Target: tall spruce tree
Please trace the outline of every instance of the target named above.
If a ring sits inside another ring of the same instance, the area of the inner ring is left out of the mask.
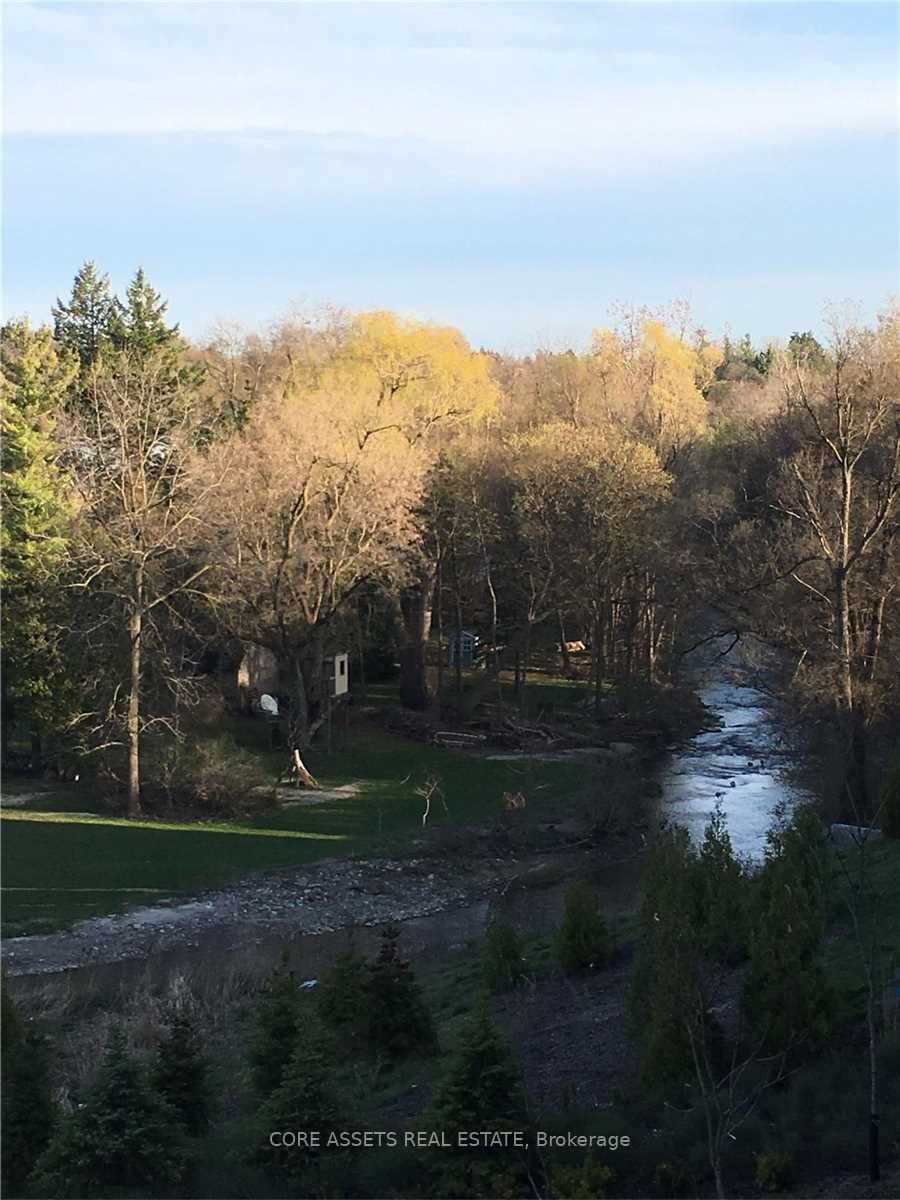
[[[161,1037],[151,1076],[153,1086],[173,1108],[189,1132],[199,1134],[209,1122],[211,1099],[209,1083],[209,1063],[206,1057],[196,1028],[189,1015],[183,1011],[177,1011],[172,1016],[168,1030]]]
[[[147,357],[162,348],[176,344],[180,341],[178,325],[168,326],[165,319],[168,304],[149,282],[143,268],[139,268],[127,289],[125,303],[118,306],[111,328],[111,339],[114,347]]]
[[[255,1025],[249,1049],[251,1079],[254,1090],[259,1097],[266,1097],[276,1090],[281,1083],[298,1036],[299,1020],[299,991],[294,975],[288,968],[286,954],[264,984],[258,1002],[255,1017]]]
[[[178,324],[168,325],[166,319],[168,303],[150,283],[143,269],[139,268],[127,289],[124,303],[118,304],[110,328],[110,343],[117,352],[131,362],[153,363],[161,382],[168,388],[196,389],[205,378],[205,369],[202,363],[191,361],[186,353],[187,345],[180,333]]]
[[[8,990],[5,973],[2,977],[0,1007],[2,1014],[2,1132],[3,1136],[2,1177],[3,1192],[7,1195],[21,1194],[38,1158],[52,1135],[56,1113],[50,1089],[47,1042],[41,1034],[25,1025]]]
[[[527,1106],[518,1066],[491,1016],[487,996],[482,993],[460,1033],[458,1043],[436,1088],[432,1106],[427,1115],[427,1128],[442,1130],[453,1142],[461,1131],[524,1131],[527,1121]],[[450,1153],[441,1149],[429,1162],[434,1181],[433,1195],[462,1197],[513,1196],[530,1194],[528,1152],[489,1147],[473,1149],[457,1145]]]
[[[116,319],[117,303],[111,292],[108,276],[100,272],[94,262],[86,261],[76,274],[68,303],[58,298],[51,311],[55,321],[54,334],[60,345],[75,352],[83,368],[88,368],[96,361]]]
[[[524,1120],[526,1108],[518,1067],[491,1016],[486,997],[482,996],[462,1029],[457,1046],[437,1087],[432,1108],[434,1127],[452,1132],[471,1129],[513,1128]]]
[[[822,963],[826,915],[824,836],[819,819],[810,809],[800,808],[788,822],[783,819],[769,833],[766,861],[759,880],[751,924],[750,960],[743,993],[744,1008],[754,1029],[773,1053],[784,1052],[799,1041],[815,1044],[828,1036],[833,1009],[833,996]]]
[[[60,1197],[93,1197],[129,1189],[172,1189],[182,1180],[187,1164],[186,1151],[175,1111],[149,1084],[141,1065],[129,1054],[121,1030],[113,1030],[93,1085],[86,1094],[84,1103],[61,1122],[54,1137],[37,1166],[35,1188],[38,1194]]]
[[[308,1165],[310,1160],[317,1152],[299,1147],[277,1148],[270,1144],[268,1136],[274,1130],[318,1130],[324,1146],[328,1133],[347,1124],[343,1107],[330,1079],[329,1060],[320,1030],[314,1022],[305,1024],[303,1033],[292,1054],[287,1058],[282,1081],[260,1110],[259,1121],[260,1135],[254,1157],[270,1163],[290,1175],[300,1174]]]
[[[369,1045],[374,1050],[392,1057],[400,1057],[413,1053],[432,1053],[438,1046],[431,1016],[409,963],[400,957],[398,945],[400,930],[390,926],[382,933],[382,942],[378,956],[368,967],[367,996],[368,1000],[367,1029]]]

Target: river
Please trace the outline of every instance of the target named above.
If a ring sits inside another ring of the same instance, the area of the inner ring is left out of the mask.
[[[717,802],[722,808],[735,852],[756,862],[764,856],[767,832],[777,807],[782,804],[788,811],[810,797],[788,777],[794,760],[779,729],[777,711],[765,695],[748,681],[740,670],[726,672],[714,669],[698,681],[698,694],[719,726],[695,736],[687,746],[669,755],[662,765],[658,776],[661,789],[659,815],[687,827],[695,841],[702,839],[705,825]]]

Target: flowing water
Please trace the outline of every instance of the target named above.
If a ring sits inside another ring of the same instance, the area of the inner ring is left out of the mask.
[[[722,808],[735,851],[758,862],[765,850],[766,832],[779,805],[789,811],[807,796],[787,776],[793,759],[779,730],[776,715],[762,692],[736,675],[713,677],[701,685],[698,694],[719,724],[717,728],[698,734],[684,749],[672,754],[662,766],[659,779],[662,789],[659,815],[687,827],[695,840],[701,840],[707,819],[718,803]]]

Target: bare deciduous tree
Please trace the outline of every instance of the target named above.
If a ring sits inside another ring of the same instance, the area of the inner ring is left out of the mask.
[[[116,635],[123,624],[127,629],[127,664],[113,660],[113,699],[105,713],[99,708],[80,713],[81,725],[113,726],[107,736],[116,741],[122,716],[119,698],[124,697],[124,738],[128,753],[128,812],[134,817],[141,812],[140,738],[148,722],[141,704],[145,646],[155,617],[182,597],[199,595],[208,566],[199,560],[198,548],[202,540],[201,517],[227,466],[224,458],[200,479],[195,467],[206,422],[194,375],[173,372],[171,352],[139,356],[123,352],[103,355],[92,369],[78,406],[69,413],[60,432],[73,485],[76,513],[71,551],[76,588],[96,599],[86,618],[90,627],[75,630],[86,638],[104,624]]]

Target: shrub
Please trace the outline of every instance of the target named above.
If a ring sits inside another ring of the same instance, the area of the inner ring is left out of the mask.
[[[297,1039],[299,1015],[299,993],[293,973],[288,970],[285,955],[281,963],[265,982],[260,995],[255,1016],[255,1027],[249,1050],[249,1056],[252,1085],[258,1096],[269,1096],[281,1083]]]
[[[150,1086],[138,1062],[127,1053],[123,1034],[117,1028],[112,1033],[95,1081],[81,1107],[63,1119],[35,1171],[35,1187],[39,1194],[61,1197],[90,1197],[104,1194],[111,1190],[173,1188],[185,1177],[187,1157],[176,1115],[170,1105]]]
[[[514,929],[508,924],[493,920],[487,926],[482,952],[482,972],[485,984],[491,991],[500,991],[513,987],[523,979],[525,974],[523,952],[521,942]]]
[[[793,1162],[792,1157],[789,1153],[782,1151],[769,1151],[757,1155],[755,1173],[757,1185],[764,1191],[771,1193],[781,1192],[792,1186],[793,1180]]]
[[[198,1034],[189,1016],[184,1012],[175,1012],[168,1030],[160,1040],[151,1078],[154,1087],[172,1107],[186,1128],[193,1134],[201,1132],[209,1122],[211,1102],[208,1079],[208,1063],[204,1055]]]
[[[569,890],[566,897],[564,918],[556,940],[556,956],[563,970],[569,972],[600,967],[608,961],[611,953],[610,938],[604,921],[599,911],[599,902],[596,894],[586,883],[576,883]]]
[[[223,735],[211,740],[198,741],[187,746],[177,747],[173,757],[165,765],[163,771],[165,796],[169,806],[204,818],[243,816],[268,808],[274,803],[274,790],[272,777],[254,754],[238,746],[231,735]]]
[[[2,1178],[4,1194],[15,1194],[21,1190],[52,1134],[56,1114],[50,1091],[47,1044],[41,1033],[26,1027],[8,991],[5,973],[2,978],[2,1104],[3,1158]]]
[[[409,963],[400,957],[398,948],[399,930],[390,926],[382,933],[382,944],[376,960],[367,966],[367,996],[366,1031],[368,1046],[391,1057],[401,1057],[414,1052],[431,1053],[437,1049],[437,1041],[431,1017]]]

